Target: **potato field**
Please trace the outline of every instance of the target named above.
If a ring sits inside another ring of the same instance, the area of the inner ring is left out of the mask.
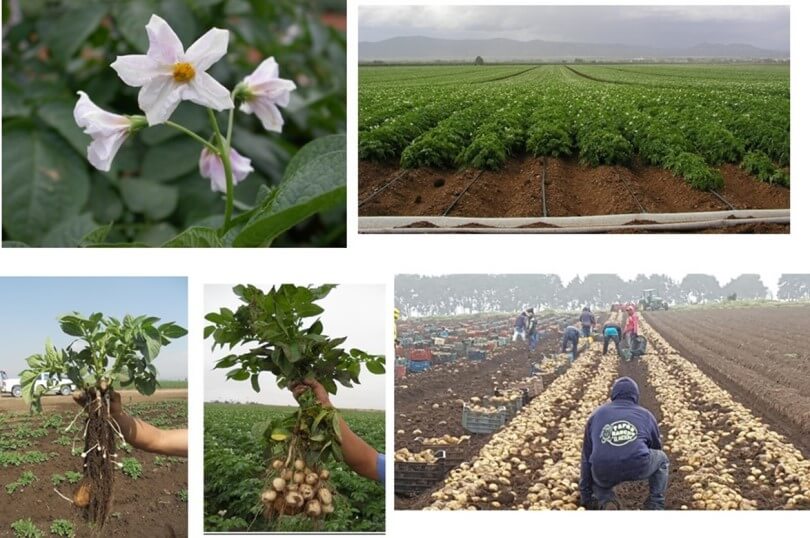
[[[261,491],[264,487],[267,468],[267,458],[263,447],[261,426],[271,419],[289,413],[293,408],[252,404],[205,403],[204,474],[205,489],[204,526],[206,532],[235,531],[264,531],[383,532],[385,528],[385,491],[381,484],[358,476],[342,463],[328,466],[336,492],[334,513],[325,520],[313,520],[304,515],[282,518],[269,522],[262,517]],[[380,452],[385,452],[385,415],[383,411],[340,411],[351,429]]]
[[[359,199],[361,216],[400,216],[545,217],[788,208],[790,175],[790,91],[789,66],[781,65],[569,65],[409,66],[361,66],[359,73]]]
[[[0,398],[0,484],[5,501],[0,504],[0,536],[29,537],[60,536],[65,538],[94,536],[99,534],[83,518],[80,510],[59,495],[57,491],[70,499],[82,478],[81,433],[83,422],[71,423],[80,409],[70,397],[50,396],[43,399],[43,415],[30,415],[21,400],[8,397]],[[187,536],[187,459],[156,455],[127,446],[120,449],[119,460],[123,465],[115,475],[110,515],[103,530],[109,535],[134,537]],[[126,412],[162,429],[185,428],[187,424],[187,404],[184,390],[159,391],[152,397],[146,398],[133,391],[122,391],[122,401]]]
[[[584,344],[578,358],[570,364],[559,353],[559,336],[550,330],[542,336],[536,354],[547,356],[533,376],[543,378],[543,390],[509,411],[506,422],[491,433],[475,434],[462,427],[462,414],[476,402],[503,402],[513,387],[527,384],[527,344],[508,342],[481,362],[459,359],[399,378],[396,389],[396,449],[421,456],[400,456],[397,468],[398,509],[463,510],[575,510],[579,508],[579,476],[583,431],[590,412],[606,401],[615,378],[629,375],[639,384],[642,404],[659,420],[664,449],[671,461],[666,509],[703,510],[810,509],[810,377],[805,366],[810,348],[796,336],[808,333],[809,306],[791,306],[651,312],[642,314],[640,333],[648,339],[647,355],[629,362],[619,359],[613,348],[603,357],[600,343]],[[647,494],[647,482],[630,482],[616,488],[623,509],[640,509]],[[420,491],[403,491],[418,467],[433,481],[422,481]],[[600,315],[600,323],[612,316],[621,323],[620,313]],[[424,452],[428,444],[437,444],[429,454]]]

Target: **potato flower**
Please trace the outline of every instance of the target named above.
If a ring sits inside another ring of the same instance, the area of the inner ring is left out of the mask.
[[[145,119],[141,116],[130,117],[111,113],[100,108],[82,91],[78,91],[79,99],[74,108],[74,118],[78,126],[82,128],[84,132],[92,137],[92,141],[88,147],[87,156],[90,163],[99,170],[106,172],[110,170],[112,161],[129,133],[145,125]]]
[[[199,170],[202,177],[210,179],[212,191],[227,192],[226,175],[224,165],[221,157],[205,147],[201,153],[199,161]],[[246,178],[253,170],[250,159],[240,155],[235,149],[231,148],[229,152],[234,186]]]
[[[233,108],[233,104],[229,91],[205,71],[226,54],[229,37],[228,31],[216,28],[211,29],[196,41],[185,52],[179,38],[165,20],[153,14],[146,28],[150,44],[146,55],[120,55],[111,66],[127,85],[141,88],[138,97],[139,106],[145,113],[150,126],[166,122],[182,100],[188,100],[205,107],[220,111]]]
[[[297,88],[293,81],[279,78],[279,70],[278,65],[274,58],[270,57],[262,62],[256,69],[238,85],[236,92],[244,100],[239,109],[248,114],[255,113],[260,120],[264,128],[269,131],[281,132],[284,121],[278,107],[285,107],[289,104],[290,92]]]

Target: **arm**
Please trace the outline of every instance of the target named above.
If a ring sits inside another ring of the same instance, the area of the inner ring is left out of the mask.
[[[128,415],[122,410],[120,394],[112,392],[110,412],[112,417],[120,426],[124,439],[134,447],[149,452],[169,456],[187,457],[188,453],[188,429],[179,429],[165,430],[157,428],[142,420]]]
[[[345,462],[355,473],[372,480],[380,480],[384,475],[384,469],[378,469],[378,462],[384,464],[377,451],[352,431],[343,418],[339,414],[339,422],[342,441],[341,445]],[[313,393],[320,404],[325,407],[332,407],[327,391],[320,383],[312,379],[305,379],[303,383],[293,387],[293,393],[296,397],[308,388],[312,389]]]

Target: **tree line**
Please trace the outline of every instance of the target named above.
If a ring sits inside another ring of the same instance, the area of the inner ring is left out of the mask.
[[[608,308],[612,303],[637,302],[645,289],[657,289],[659,295],[670,304],[703,304],[728,300],[771,299],[790,301],[810,299],[810,274],[784,274],[780,276],[776,298],[756,274],[742,274],[722,286],[715,276],[704,274],[688,274],[680,282],[664,274],[638,275],[633,280],[625,280],[614,274],[589,274],[564,284],[558,275],[548,274],[482,275],[445,275],[441,276],[399,275],[395,279],[397,307],[404,312],[417,312],[422,315],[452,315],[464,312],[483,312],[492,311],[509,312],[518,311],[527,306],[560,309],[576,309],[586,306],[596,309]]]

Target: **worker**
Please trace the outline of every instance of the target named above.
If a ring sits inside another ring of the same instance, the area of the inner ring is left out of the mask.
[[[344,462],[356,473],[366,478],[385,484],[385,456],[369,445],[352,431],[340,414],[336,414],[339,422],[340,436]],[[304,379],[303,381],[293,386],[292,391],[296,399],[306,390],[311,389],[317,401],[325,408],[332,408],[327,391],[320,383],[313,379]]]
[[[582,333],[584,337],[589,337],[591,333],[591,327],[596,324],[595,318],[591,312],[589,307],[585,306],[583,309],[579,320],[581,324],[582,328]]]
[[[569,325],[563,332],[562,348],[561,352],[564,353],[567,351],[567,347],[569,342],[573,344],[573,360],[576,360],[578,351],[578,342],[581,335],[581,331],[577,326],[573,325]]]
[[[668,482],[669,461],[662,449],[659,427],[655,417],[650,411],[639,405],[639,387],[632,378],[623,377],[616,380],[612,387],[609,403],[602,405],[593,412],[586,423],[581,458],[580,489],[581,503],[585,508],[608,510],[621,508],[613,490],[619,484],[630,481],[648,480],[649,495],[644,504],[644,509],[659,510],[664,508],[664,496]]]
[[[533,314],[533,310],[528,322],[527,333],[528,346],[528,350],[529,356],[535,350],[537,346],[539,341],[538,324],[537,318]]]
[[[621,328],[617,323],[608,322],[602,327],[603,343],[603,349],[602,353],[603,355],[607,354],[610,342],[613,341],[615,345],[618,354],[621,337]]]
[[[514,342],[519,338],[525,341],[526,337],[526,330],[528,325],[529,313],[525,308],[517,317],[515,321],[513,337],[512,341]]]
[[[632,353],[635,349],[635,339],[638,334],[639,322],[638,314],[633,305],[628,305],[625,310],[627,315],[624,331],[624,336],[626,339],[628,347],[631,352],[630,356],[632,358]],[[628,357],[626,360],[631,360]]]
[[[161,455],[187,457],[188,453],[188,429],[161,429],[154,426],[141,419],[133,417],[123,411],[120,394],[112,389],[109,389],[110,399],[110,415],[116,422],[120,428],[124,440],[135,448],[148,452]],[[78,391],[73,394],[74,401],[84,409],[89,401],[86,391]]]

